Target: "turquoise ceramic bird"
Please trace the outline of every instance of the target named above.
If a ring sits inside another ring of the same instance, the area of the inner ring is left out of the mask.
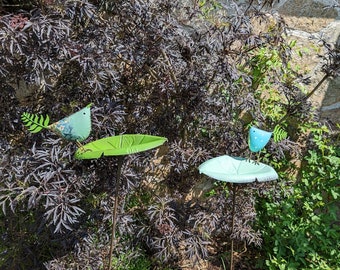
[[[28,127],[30,132],[35,133],[40,131],[45,128],[50,130],[56,133],[60,136],[67,140],[79,142],[85,140],[89,136],[91,129],[91,119],[90,108],[92,104],[89,104],[84,108],[77,112],[54,123],[49,126],[49,117],[47,114],[46,117],[40,115],[25,113],[22,114],[21,118],[24,123],[24,125]]]
[[[258,152],[264,148],[265,146],[269,141],[272,135],[272,132],[265,131],[257,128],[255,127],[251,127],[249,131],[249,135],[248,140],[249,147],[252,152]]]

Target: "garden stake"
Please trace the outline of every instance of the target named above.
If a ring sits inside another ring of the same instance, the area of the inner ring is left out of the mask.
[[[109,260],[108,270],[112,270],[112,259],[114,247],[114,243],[116,239],[115,235],[117,220],[119,190],[121,174],[124,156],[152,149],[161,145],[168,140],[164,137],[140,134],[122,134],[122,135],[107,137],[89,143],[83,146],[76,151],[75,156],[76,159],[97,159],[106,156],[118,156],[118,160],[116,181],[115,185],[116,187],[114,199],[114,206],[112,212],[112,228],[110,245]]]
[[[230,236],[231,243],[230,262],[230,270],[234,270],[234,262],[233,258],[234,250],[234,241],[233,237],[235,221],[236,203],[237,192],[238,188],[235,184],[250,183],[257,181],[258,182],[264,182],[274,180],[278,178],[278,175],[274,169],[268,165],[264,164],[260,162],[255,162],[249,159],[244,158],[240,157],[232,157],[227,155],[223,155],[215,158],[210,159],[206,161],[199,166],[199,171],[204,174],[217,180],[230,183],[232,192],[232,220]]]
[[[230,270],[232,270],[234,269],[233,265],[233,261],[234,245],[234,240],[232,235],[234,230],[235,215],[236,201],[236,193],[237,189],[235,184],[233,183],[231,183],[231,187],[233,195],[232,198],[232,221],[230,237],[231,239],[231,245],[230,262]]]
[[[116,239],[115,234],[117,220],[118,200],[119,190],[120,182],[121,170],[123,162],[124,156],[118,156],[118,164],[116,180],[115,185],[116,187],[114,199],[114,206],[112,214],[112,228],[110,245],[109,262],[108,270],[111,270],[112,266],[112,258],[114,247],[114,243]]]

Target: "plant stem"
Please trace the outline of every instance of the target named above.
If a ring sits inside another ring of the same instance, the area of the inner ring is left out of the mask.
[[[174,84],[176,91],[178,91],[178,82],[175,74],[173,70],[173,67],[166,53],[162,48],[161,51],[161,52],[169,68],[170,74],[170,76]]]
[[[231,241],[231,245],[230,262],[230,270],[233,270],[234,268],[233,256],[234,250],[234,244],[233,235],[235,219],[235,215],[236,199],[236,189],[237,189],[235,184],[231,183],[232,191],[233,195],[232,198],[232,218],[231,231],[230,235]]]
[[[313,89],[311,92],[310,92],[298,102],[295,106],[301,105],[303,101],[307,100],[309,98],[317,91],[326,79],[330,77],[330,74],[325,74],[324,76]],[[287,111],[285,115],[278,121],[276,125],[278,125],[280,124],[290,115],[288,111]]]
[[[117,220],[118,200],[119,190],[120,182],[121,170],[123,162],[123,156],[119,156],[118,159],[118,163],[117,174],[116,178],[115,189],[114,206],[112,214],[112,225],[111,240],[110,244],[109,263],[108,270],[111,270],[112,268],[112,258],[114,247],[116,226]]]

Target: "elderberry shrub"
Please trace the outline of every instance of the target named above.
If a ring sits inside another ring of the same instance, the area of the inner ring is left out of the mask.
[[[230,236],[231,216],[231,201],[228,195],[228,187],[221,185],[214,186],[198,175],[197,166],[208,158],[223,154],[249,156],[246,134],[249,124],[261,123],[264,128],[273,129],[279,121],[281,130],[290,126],[290,121],[299,124],[314,119],[306,96],[296,84],[303,81],[299,74],[290,70],[291,48],[284,38],[286,24],[277,14],[271,14],[270,6],[276,1],[251,1],[240,4],[225,5],[216,1],[175,1],[171,0],[65,1],[18,1],[13,5],[4,0],[0,13],[0,70],[1,164],[0,203],[2,207],[1,220],[0,266],[8,269],[44,267],[48,269],[92,268],[98,269],[107,263],[117,162],[114,158],[103,158],[91,161],[78,161],[74,159],[75,145],[64,141],[47,131],[29,135],[19,120],[23,111],[40,114],[49,114],[52,119],[58,120],[92,102],[92,132],[86,142],[123,133],[135,133],[159,135],[169,138],[167,144],[157,150],[125,157],[122,172],[116,248],[116,264],[128,263],[138,257],[145,259],[145,265],[166,265],[176,267],[183,265],[202,265],[202,260],[213,257],[217,258],[228,249],[231,236],[241,247],[243,243],[261,245],[261,235],[251,227],[256,216],[254,195],[258,186],[247,185],[238,197],[234,233]],[[301,145],[295,142],[300,130],[287,129],[287,138],[269,145],[265,158],[276,161],[278,167],[290,155],[296,158],[301,152]],[[326,76],[337,76],[339,72],[339,50],[325,43],[329,51],[323,68]],[[211,193],[208,197],[201,195],[195,198],[196,185]],[[260,188],[265,192],[266,184]]]

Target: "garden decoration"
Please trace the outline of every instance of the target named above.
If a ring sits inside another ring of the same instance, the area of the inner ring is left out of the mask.
[[[251,151],[254,152],[258,152],[264,148],[265,146],[269,141],[272,135],[272,132],[265,131],[260,129],[253,126],[249,129],[249,131],[248,144]]]
[[[92,104],[89,104],[84,108],[73,114],[58,121],[54,123],[49,125],[50,116],[46,115],[46,116],[34,114],[26,113],[26,112],[21,115],[21,118],[25,125],[31,133],[35,133],[39,132],[43,129],[48,129],[56,133],[63,138],[70,141],[75,141],[78,143],[84,140],[89,136],[91,129],[91,115],[90,108]]]
[[[267,165],[260,162],[256,162],[245,158],[237,157],[233,157],[226,155],[221,156],[207,160],[199,166],[199,171],[214,179],[221,181],[233,183],[250,183],[255,181],[262,182],[273,180],[278,178],[276,171],[271,167]]]
[[[161,137],[157,136],[140,134],[125,134],[103,138],[89,143],[83,146],[76,151],[75,156],[76,159],[96,159],[102,156],[119,156],[132,154],[152,149],[161,145],[167,140],[165,137]]]
[[[116,226],[117,221],[118,197],[119,188],[120,182],[121,170],[123,163],[123,156],[144,151],[152,149],[164,144],[167,140],[165,137],[154,136],[150,135],[136,134],[124,134],[122,135],[108,137],[91,142],[81,147],[76,151],[75,156],[76,159],[95,159],[99,158],[103,156],[118,156],[118,164],[116,180],[115,186],[114,207],[112,215],[112,227],[110,248],[109,263],[108,269],[111,270],[112,266],[112,257],[114,246]]]
[[[260,151],[266,146],[270,139],[273,134],[273,138],[274,142],[279,142],[288,137],[288,134],[286,130],[279,124],[277,124],[272,132],[263,130],[253,126],[249,129],[248,142],[249,147],[252,152],[258,152]]]
[[[199,166],[199,172],[217,180],[231,183],[232,193],[232,218],[231,231],[230,235],[232,235],[234,230],[235,215],[236,197],[237,188],[235,184],[249,183],[257,181],[258,182],[262,182],[274,180],[278,179],[278,175],[274,169],[270,166],[262,163],[253,161],[245,158],[237,157],[232,157],[227,155],[223,155],[215,158],[210,159],[206,161]],[[233,237],[231,240],[230,269],[232,270],[234,266],[233,264],[234,242]]]

